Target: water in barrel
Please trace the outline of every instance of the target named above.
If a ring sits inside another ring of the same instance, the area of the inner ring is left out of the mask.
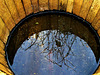
[[[91,75],[94,73],[98,66],[99,56],[99,44],[98,44],[95,36],[88,26],[83,23],[79,21],[75,18],[71,16],[59,14],[44,14],[46,15],[41,15],[29,18],[22,23],[21,24],[12,34],[7,48],[7,52],[9,65],[12,70],[15,74],[16,75]]]

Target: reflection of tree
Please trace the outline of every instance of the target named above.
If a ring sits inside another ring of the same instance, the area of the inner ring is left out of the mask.
[[[72,67],[75,67],[72,62],[67,59],[68,56],[70,55],[74,56],[74,54],[71,49],[75,40],[76,40],[76,36],[72,34],[68,33],[70,32],[62,33],[58,30],[46,30],[48,31],[43,31],[39,33],[35,34],[35,39],[29,47],[24,50],[27,50],[33,46],[35,45],[36,46],[38,47],[36,48],[41,47],[40,49],[42,49],[41,52],[41,53],[46,55],[44,56],[51,62],[59,66],[60,67],[62,67],[63,64],[69,68],[73,69],[75,71]],[[67,63],[70,63],[70,65],[67,65]]]

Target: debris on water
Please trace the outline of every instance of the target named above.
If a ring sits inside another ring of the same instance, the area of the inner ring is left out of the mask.
[[[36,74],[35,72],[34,74]]]
[[[40,23],[38,22],[34,23],[37,25]]]

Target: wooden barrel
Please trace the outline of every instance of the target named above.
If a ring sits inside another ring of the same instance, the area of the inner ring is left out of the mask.
[[[83,18],[85,20],[89,22],[94,28],[98,33],[100,37],[100,0],[0,0],[0,59],[1,57],[0,62],[0,75],[13,75],[13,72],[10,70],[5,57],[6,53],[5,55],[5,51],[4,49],[10,32],[17,23],[27,16],[32,13],[35,13],[47,10],[63,10],[67,12],[72,13]],[[93,75],[100,75],[100,66],[98,70],[97,70],[96,74]]]

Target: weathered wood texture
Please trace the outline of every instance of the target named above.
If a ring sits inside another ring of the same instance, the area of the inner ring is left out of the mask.
[[[51,10],[55,10],[53,9],[58,10],[58,0],[49,0],[49,9]]]
[[[94,27],[96,30],[100,29],[100,20],[98,20]]]
[[[0,74],[2,75],[2,72],[6,73],[8,75],[13,75],[13,74],[9,68],[9,66],[7,64],[5,56],[4,45],[2,41],[0,39],[0,71],[2,71]]]
[[[0,38],[5,44],[7,41],[7,39],[9,35],[9,31],[5,25],[5,24],[2,20],[0,16]]]
[[[80,11],[82,6],[83,0],[74,0],[73,13],[79,16]]]
[[[59,0],[59,10],[63,10],[66,11],[67,7],[67,0]]]
[[[92,23],[92,22],[96,15],[100,7],[100,0],[94,0],[88,14],[86,18],[87,21],[91,23]]]
[[[84,0],[81,7],[79,14],[79,16],[83,18],[84,19],[85,19],[87,15],[92,4],[93,0]]]
[[[67,12],[73,13],[81,17],[89,22],[97,31],[100,37],[100,0],[0,0],[0,54],[1,52],[0,58],[2,57],[2,61],[0,60],[0,62],[3,64],[0,64],[0,71],[1,69],[0,74],[1,72],[1,71],[6,73],[10,75],[9,69],[5,67],[6,65],[6,61],[1,55],[5,54],[4,53],[4,47],[5,45],[3,44],[7,42],[8,34],[9,36],[9,31],[11,31],[14,26],[22,19],[26,16],[34,12],[35,13],[46,10],[63,10]],[[4,64],[5,66],[1,65]]]
[[[13,0],[5,0],[5,5],[6,3],[8,10],[9,8],[9,11],[11,14],[16,24],[20,21],[18,12],[16,8],[15,4]]]
[[[0,70],[0,75],[6,75],[6,73],[4,73],[1,71]]]
[[[0,40],[0,46],[3,50],[4,49],[4,45],[5,46],[3,42]]]
[[[98,31],[99,37],[100,35],[100,29],[99,27]]]
[[[48,0],[40,0],[39,3],[39,9],[40,11],[49,10],[48,5]]]
[[[26,14],[27,15],[31,14],[33,11],[32,4],[30,0],[22,0],[22,3],[24,7]]]
[[[67,12],[73,13],[72,12],[73,8],[74,0],[68,0],[67,3],[68,1],[67,6]]]
[[[8,30],[12,30],[12,29],[15,25],[15,23],[9,11],[7,6],[6,5],[4,0],[0,0],[0,15],[8,28],[10,29]]]
[[[20,18],[20,20],[24,18],[26,15],[24,10],[23,5],[21,1],[22,0],[14,0],[15,4],[16,7]]]
[[[97,13],[95,18],[94,19],[92,23],[92,25],[97,31],[100,27],[100,9],[99,7],[98,13]]]
[[[6,67],[2,64],[0,64],[0,70],[8,75],[13,75],[13,73],[9,70],[10,69]],[[1,57],[1,56],[0,55],[0,57]],[[6,61],[5,60],[5,62],[6,62]]]
[[[31,0],[33,8],[33,12],[35,13],[39,12],[39,1],[37,0]]]
[[[3,52],[1,53],[0,53],[0,57],[3,59],[0,59],[0,63],[6,67],[8,68],[8,66],[6,60],[4,56],[5,56],[5,52],[0,46],[0,52]]]

